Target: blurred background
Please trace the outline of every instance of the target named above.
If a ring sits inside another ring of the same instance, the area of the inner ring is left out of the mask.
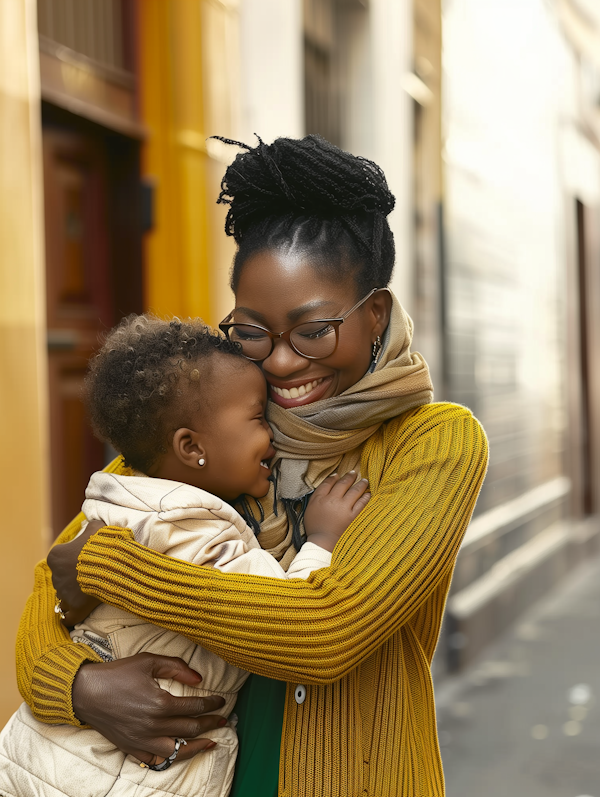
[[[0,5],[0,413],[3,569],[0,721],[4,722],[20,701],[14,679],[13,642],[20,613],[32,586],[32,568],[64,525],[78,512],[89,475],[114,455],[91,436],[79,397],[87,361],[102,333],[131,311],[200,316],[214,324],[234,306],[227,278],[234,248],[223,232],[224,210],[215,204],[222,175],[235,150],[207,137],[219,134],[249,142],[314,133],[382,165],[398,201],[391,220],[398,252],[393,288],[416,322],[415,345],[431,363],[437,399],[466,403],[482,421],[491,441],[490,471],[461,552],[434,667],[449,795],[600,795],[600,724],[594,712],[594,694],[600,693],[600,570],[596,562],[600,525],[600,4],[596,0],[36,0],[4,0]]]

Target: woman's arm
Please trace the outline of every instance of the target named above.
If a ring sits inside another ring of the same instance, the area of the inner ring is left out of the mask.
[[[329,683],[341,678],[415,614],[451,571],[487,468],[487,443],[483,430],[467,409],[452,405],[438,405],[417,409],[400,422],[390,422],[366,443],[361,466],[372,490],[372,500],[336,546],[331,567],[314,574],[308,581],[288,581],[221,573],[163,557],[135,543],[127,530],[102,530],[88,540],[79,559],[79,580],[84,591],[132,612],[157,625],[177,631],[244,669],[281,680],[301,680],[308,683]]]
[[[147,763],[153,762],[155,756],[165,757],[172,752],[172,736],[184,736],[191,739],[219,727],[226,719],[208,712],[217,712],[224,702],[220,696],[200,697],[176,697],[158,688],[156,678],[172,678],[190,685],[197,685],[202,679],[180,659],[144,654],[104,664],[88,645],[74,644],[54,610],[55,596],[50,569],[44,560],[35,569],[34,591],[28,600],[22,616],[17,638],[16,653],[17,674],[19,690],[38,720],[51,724],[91,725],[123,751]],[[181,760],[191,757],[212,744],[210,738],[191,740],[179,756]],[[57,539],[57,544],[70,542],[78,532],[85,517],[81,512]],[[77,703],[77,690],[84,697]],[[110,467],[120,468],[119,462],[115,461]]]
[[[19,691],[37,718],[44,722],[52,724],[68,723],[76,726],[81,724],[74,715],[71,697],[72,684],[83,662],[100,662],[99,657],[87,646],[74,644],[54,610],[56,594],[52,581],[52,574],[46,561],[42,561],[35,567],[33,592],[26,604],[19,626],[16,645],[16,666]],[[74,539],[86,519],[83,513],[79,513],[56,539],[55,545],[66,543]],[[123,473],[122,457],[118,457],[105,468],[106,473]]]
[[[45,560],[36,565],[34,576],[34,589],[26,604],[19,627],[16,646],[16,666],[19,691],[37,718],[47,723],[81,725],[74,715],[71,699],[72,683],[81,665],[87,661],[98,662],[100,658],[86,645],[75,645],[54,610],[55,596],[50,570]],[[68,542],[77,534],[85,517],[81,512],[58,537],[57,544]]]

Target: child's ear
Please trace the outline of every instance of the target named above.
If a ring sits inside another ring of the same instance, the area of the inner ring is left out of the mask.
[[[172,442],[172,447],[176,457],[185,465],[196,469],[204,467],[207,459],[205,450],[200,440],[200,435],[196,432],[187,428],[180,428],[174,434]]]

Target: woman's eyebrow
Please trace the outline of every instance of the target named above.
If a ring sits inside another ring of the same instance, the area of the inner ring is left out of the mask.
[[[234,313],[243,313],[263,323],[266,323],[266,319],[262,314],[257,311],[250,308],[242,307],[235,307]]]
[[[297,320],[307,313],[329,306],[335,306],[335,302],[324,300],[314,300],[291,310],[287,315],[288,319],[293,322]],[[265,316],[259,312],[250,308],[242,307],[236,307],[235,312],[243,313],[261,322],[266,326],[267,322]]]
[[[314,300],[316,301],[309,302],[290,311],[287,315],[290,321],[295,321],[297,320],[307,313],[323,308],[323,307],[335,305],[335,302],[324,300]]]

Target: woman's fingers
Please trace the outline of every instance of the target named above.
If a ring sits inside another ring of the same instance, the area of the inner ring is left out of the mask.
[[[65,617],[61,619],[64,625],[70,627],[85,619],[100,602],[99,600],[82,592],[77,581],[77,562],[79,554],[90,536],[103,527],[103,523],[97,521],[90,522],[82,534],[71,542],[54,546],[50,551],[47,558],[47,563],[52,573],[52,581],[57,595],[61,600],[60,608]]]
[[[183,731],[179,728],[176,735],[183,736],[195,736],[207,730],[218,726],[218,724],[211,724],[212,718],[218,720],[222,717],[213,717],[213,712],[217,712],[224,704],[224,700],[221,696],[213,695],[202,697],[177,697],[172,695],[164,690],[160,690],[156,703],[157,712],[161,717],[169,718],[169,722],[178,722],[180,718],[185,719],[189,722],[195,722],[195,724],[187,726],[192,730]],[[165,733],[170,733],[170,729],[165,729]]]
[[[218,744],[209,738],[203,738],[201,739],[187,739],[187,746],[181,746],[177,757],[177,761],[192,759],[196,754],[208,753]]]
[[[170,718],[161,723],[161,729],[164,734],[171,737],[179,737],[188,739],[207,734],[225,725],[227,720],[224,717],[217,714],[212,714],[199,717],[191,717],[187,716],[175,717]]]
[[[140,654],[140,659],[149,674],[154,678],[173,679],[190,686],[197,686],[202,680],[201,675],[192,669],[179,657],[173,657],[154,654]]]
[[[156,747],[161,749],[162,752],[152,752],[135,748],[126,749],[122,749],[123,752],[146,764],[153,765],[159,764],[171,755],[174,751],[176,738],[186,738],[184,737],[166,737],[156,740]],[[192,758],[197,754],[207,752],[215,747],[216,743],[213,740],[206,738],[200,739],[186,739],[186,745],[181,745],[176,759],[177,761],[186,760]]]
[[[93,596],[82,593],[82,598],[77,609],[71,609],[65,599],[61,600],[60,608],[64,616],[60,618],[63,625],[67,628],[71,628],[86,619],[91,613],[101,602]]]
[[[73,685],[73,711],[81,722],[91,725],[120,749],[146,763],[153,763],[152,755],[162,759],[171,755],[174,748],[174,739],[178,737],[188,739],[198,735],[208,733],[225,724],[225,718],[213,713],[225,703],[221,696],[176,697],[158,686],[156,678],[174,679],[192,685],[199,685],[201,678],[180,659],[145,653],[104,664],[86,663],[80,668]],[[187,757],[210,745],[210,739],[194,740],[189,751],[181,750],[179,755]]]

